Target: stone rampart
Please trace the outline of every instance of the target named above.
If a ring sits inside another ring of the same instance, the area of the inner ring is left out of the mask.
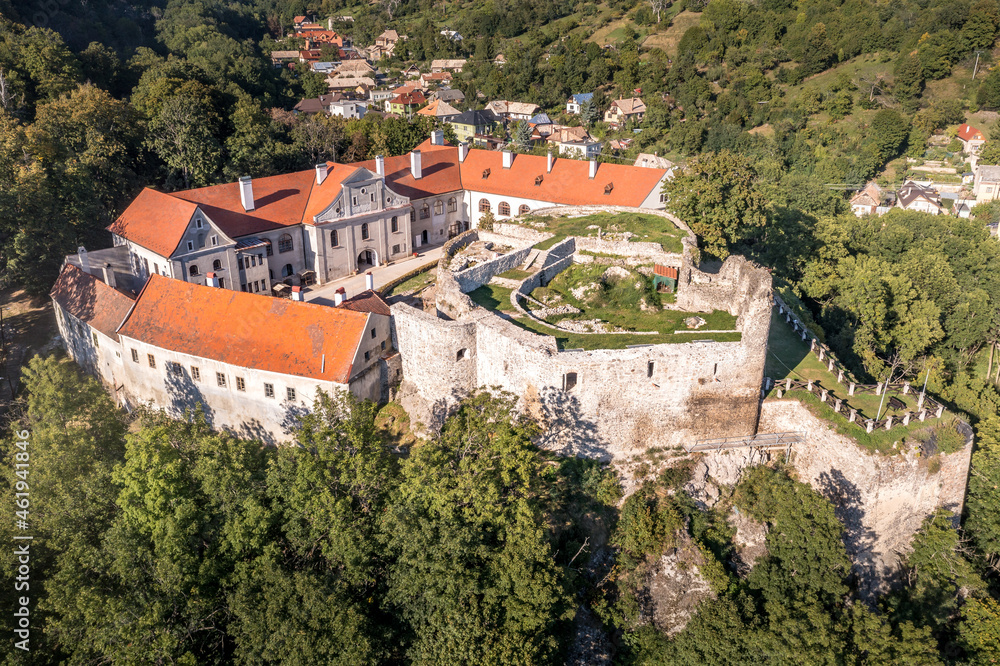
[[[454,275],[462,292],[467,293],[487,283],[495,276],[521,266],[525,261],[532,249],[530,245],[466,269]]]

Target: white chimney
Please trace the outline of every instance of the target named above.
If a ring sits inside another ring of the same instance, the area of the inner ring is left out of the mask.
[[[597,174],[598,164],[596,160],[590,160],[589,165],[589,179],[594,179]]]
[[[109,262],[102,269],[104,282],[109,286],[116,289],[116,276],[113,268]]]
[[[82,246],[78,246],[78,254],[82,270],[85,272],[90,273],[91,269],[88,255],[86,249]]]
[[[431,132],[431,141],[432,145],[444,145],[444,134],[443,130],[435,130]]]
[[[464,163],[469,151],[469,147],[467,143],[463,142],[459,144],[458,148],[459,152],[459,159],[460,163]]]
[[[510,169],[513,161],[513,152],[506,150],[502,152],[502,165],[504,169]]]
[[[411,162],[411,172],[414,178],[418,179],[422,178],[422,165],[421,152],[418,150],[414,150],[410,152]]]
[[[376,172],[378,176],[385,177],[385,167],[384,156],[378,154],[375,159],[376,167]]]
[[[303,295],[301,291],[301,286],[292,286],[291,291],[291,300],[296,301],[303,301]]]
[[[219,287],[219,282],[216,273],[212,272],[206,273],[206,286],[211,287]]]
[[[554,164],[555,158],[554,154],[551,152],[547,152],[547,173],[550,173],[552,169]]]
[[[365,273],[365,284],[366,290],[374,290],[374,277],[370,271]]]
[[[326,178],[328,174],[328,165],[325,163],[315,165],[316,175],[316,181],[317,185],[322,185]]]
[[[240,196],[242,205],[247,212],[252,212],[255,208],[251,177],[246,176],[239,179]]]
[[[335,307],[341,306],[345,299],[345,292],[344,288],[340,288],[335,291],[334,296],[334,303]]]

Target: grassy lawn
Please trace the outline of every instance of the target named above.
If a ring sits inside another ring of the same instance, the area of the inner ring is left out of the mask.
[[[435,264],[430,266],[424,271],[395,286],[383,293],[383,297],[387,298],[396,295],[414,293],[435,282],[437,265]]]
[[[512,269],[498,275],[497,277],[516,280],[523,280],[533,274],[531,272],[518,269]]]
[[[539,221],[545,224],[547,230],[553,232],[556,236],[536,245],[540,249],[547,249],[567,236],[597,236],[596,230],[586,228],[590,226],[599,226],[604,233],[613,232],[630,232],[635,235],[629,240],[635,241],[659,243],[665,252],[681,253],[682,249],[681,240],[686,233],[677,227],[668,219],[653,215],[630,213],[598,213],[590,216],[572,218],[564,217],[536,217],[527,219],[535,222]]]
[[[468,293],[468,296],[477,304],[485,308],[505,312],[517,312],[510,301],[510,296],[513,290],[496,285],[486,284]]]
[[[660,48],[672,57],[676,57],[678,44],[686,31],[691,27],[698,24],[700,20],[700,14],[685,10],[680,12],[670,20],[665,13],[661,26],[669,22],[669,26],[661,32],[650,34],[642,44],[645,49]],[[666,14],[673,12],[672,7]]]
[[[666,334],[652,335],[600,334],[576,334],[555,330],[540,324],[533,320],[522,318],[510,320],[522,328],[540,335],[555,336],[559,349],[583,349],[587,350],[608,349],[623,349],[631,345],[644,345],[692,342],[696,340],[710,340],[722,342],[735,342],[741,339],[741,333],[683,335],[670,335]]]

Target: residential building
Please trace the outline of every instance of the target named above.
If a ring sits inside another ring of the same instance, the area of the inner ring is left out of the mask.
[[[537,104],[518,102],[503,100],[490,101],[486,106],[486,110],[491,112],[501,119],[506,120],[528,120],[540,112],[540,108]]]
[[[387,29],[375,39],[375,46],[387,49],[392,49],[401,39],[397,31],[391,29]]]
[[[584,140],[580,141],[574,140],[573,141],[557,142],[559,154],[571,157],[590,160],[595,159],[601,154],[602,148],[602,143],[595,140]]]
[[[352,307],[329,307],[187,283],[153,275],[135,301],[74,266],[65,266],[51,293],[59,328],[71,356],[113,389],[117,402],[135,407],[146,403],[178,418],[199,407],[211,426],[271,443],[288,440],[292,429],[309,410],[319,392],[349,391],[361,399],[380,400],[383,386],[391,380],[385,360],[394,355],[386,304],[374,295],[352,299]]]
[[[445,86],[450,84],[452,80],[452,76],[450,72],[439,72],[435,73],[424,73],[419,78],[420,84],[425,87],[436,86]]]
[[[345,77],[341,78],[328,77],[326,80],[329,90],[334,91],[358,91],[362,87],[366,95],[369,90],[375,87],[375,80],[369,77],[355,77],[349,78]]]
[[[482,135],[491,134],[499,120],[493,113],[487,110],[471,110],[463,113],[450,121],[459,142],[471,141],[475,135]]]
[[[276,68],[280,68],[287,65],[299,62],[300,54],[298,50],[278,50],[271,52],[271,59],[272,65]]]
[[[450,122],[462,113],[446,102],[436,99],[423,108],[417,111],[417,115],[422,115],[436,118],[444,122]]]
[[[961,124],[958,129],[957,137],[961,142],[963,146],[963,153],[967,155],[978,154],[980,149],[987,139],[980,130],[967,124]]]
[[[394,98],[396,94],[393,90],[383,89],[371,89],[369,92],[369,98],[373,105],[383,108],[385,103]]]
[[[346,45],[350,45],[350,40],[346,40],[335,31],[323,30],[317,25],[317,29],[299,32],[295,33],[294,38],[305,39],[307,48],[320,48],[325,45],[334,46],[338,48],[342,48]]]
[[[850,205],[853,213],[858,217],[877,214],[877,209],[883,205],[884,195],[881,189],[875,181],[870,181],[867,185],[851,198]]]
[[[567,101],[566,108],[566,114],[580,114],[584,103],[593,98],[593,93],[581,93],[572,95]]]
[[[306,114],[321,113],[332,113],[331,109],[331,105],[345,99],[341,93],[332,93],[334,94],[321,95],[317,98],[310,98],[301,100],[293,107],[292,111],[297,114],[302,113]]]
[[[675,166],[673,162],[654,153],[653,154],[639,153],[634,163],[634,167],[653,168],[671,170]]]
[[[462,70],[467,61],[464,59],[436,59],[431,61],[431,72],[442,72],[446,71],[457,72]]]
[[[402,71],[402,75],[407,78],[414,79],[420,78],[421,73],[418,67],[414,64]]]
[[[419,108],[427,103],[426,97],[419,91],[413,91],[415,92],[400,94],[388,102],[388,111],[403,116],[415,113]]]
[[[508,62],[504,54],[500,53],[494,57],[493,62],[494,66],[503,67]]]
[[[362,119],[365,115],[367,111],[367,104],[363,102],[351,100],[343,100],[329,104],[330,115],[342,117],[346,119]]]
[[[980,203],[1000,198],[1000,166],[992,165],[983,165],[976,168],[974,180],[973,191],[976,202]]]
[[[461,90],[455,89],[442,89],[433,92],[432,95],[435,98],[453,105],[463,103],[465,99],[465,95]]]
[[[612,102],[611,105],[604,115],[604,121],[613,128],[619,128],[630,122],[641,122],[644,117],[646,111],[646,107],[641,98],[635,97],[636,98],[619,99]]]
[[[935,190],[911,181],[905,181],[897,194],[896,206],[905,210],[923,212],[936,215],[944,213],[939,193]]]
[[[447,29],[445,30],[441,30],[440,34],[448,38],[453,41],[458,42],[463,40],[463,36],[456,31]]]
[[[336,76],[340,78],[375,77],[375,70],[369,63],[362,59],[351,60],[343,61],[336,67],[335,72]]]
[[[543,139],[547,137],[554,131],[555,125],[546,113],[539,113],[528,120],[529,124],[537,132],[540,139]]]

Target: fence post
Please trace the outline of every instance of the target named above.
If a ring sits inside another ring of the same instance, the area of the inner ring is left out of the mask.
[[[817,344],[816,339],[812,339],[810,342],[810,351],[816,351]]]
[[[838,398],[836,398],[834,404],[834,411],[838,413],[840,412],[842,401],[842,399]]]
[[[911,389],[911,388],[908,382],[904,382],[903,385],[902,389],[902,393],[903,395],[907,395]]]
[[[893,417],[892,416],[887,416],[885,428],[887,430],[891,429],[893,421]]]
[[[807,391],[812,392],[813,386],[813,380],[808,380],[807,385]]]
[[[923,409],[921,409],[918,414],[918,417],[921,422],[924,422],[926,418],[927,414],[927,410]]]
[[[781,399],[783,395],[783,390],[779,388],[776,391],[776,397],[779,399]]]
[[[843,382],[844,377],[844,373],[843,369],[839,368],[838,369],[837,378],[837,382],[842,384]]]
[[[824,348],[820,347],[818,353],[818,357],[820,361],[823,361],[825,357],[825,352]],[[815,345],[815,340],[813,342]]]
[[[936,416],[937,418],[941,418],[943,415],[944,405],[939,404],[937,409]]]
[[[870,433],[873,431],[874,425],[874,421],[870,419],[866,421],[866,433]]]
[[[923,392],[921,392],[921,393],[918,397],[917,404],[917,408],[920,409],[923,407],[924,400],[925,396]]]
[[[828,395],[828,390],[826,389],[822,389],[820,397],[821,402],[826,402]]]
[[[831,356],[829,357],[828,358],[828,364],[827,368],[829,372],[832,372],[834,368],[835,362],[832,356]]]
[[[856,386],[855,382],[850,382],[849,387],[849,393],[848,391],[849,396],[853,396],[855,394],[855,390]]]
[[[849,420],[848,418],[850,424],[856,421],[857,413],[857,409],[853,408],[850,409]]]
[[[807,332],[805,328],[804,327],[801,336],[801,338],[804,342],[807,338]]]
[[[876,386],[875,395],[881,395],[883,390],[883,386],[881,382],[879,382]]]
[[[786,378],[785,383],[785,391],[790,391],[791,389],[791,385],[792,379],[790,378]]]
[[[911,417],[911,413],[907,412],[903,417],[902,421],[904,426],[910,425],[909,424]]]

